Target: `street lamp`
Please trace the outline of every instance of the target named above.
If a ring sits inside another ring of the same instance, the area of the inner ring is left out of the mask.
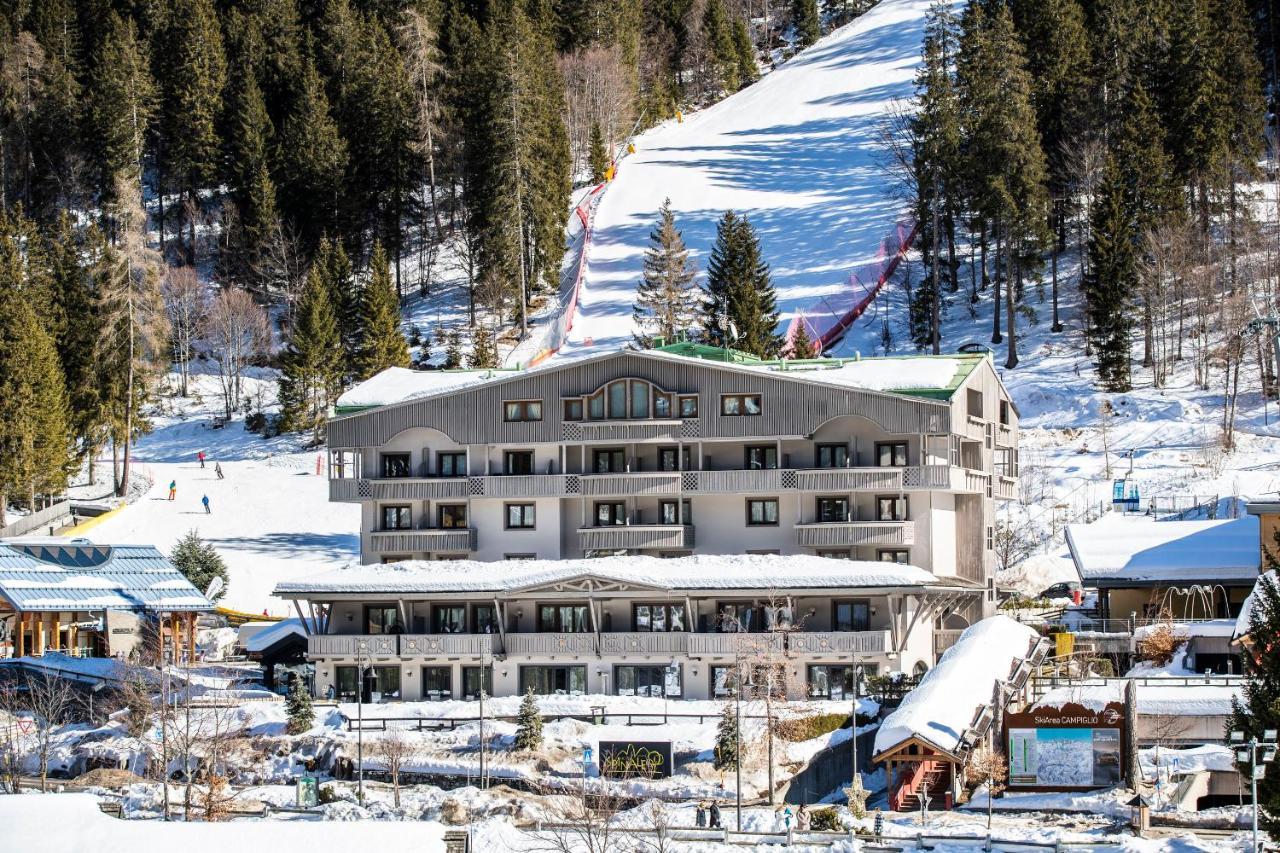
[[[367,659],[368,645],[366,641],[358,641],[356,658],[357,670],[357,768],[358,778],[358,800],[363,806],[364,802],[364,793],[363,784],[364,780],[363,763],[363,696],[365,684],[365,663]]]
[[[1230,742],[1235,753],[1236,761],[1242,765],[1247,763],[1250,768],[1251,797],[1253,805],[1252,830],[1252,850],[1256,853],[1260,850],[1258,839],[1259,810],[1257,786],[1258,780],[1265,777],[1266,765],[1274,761],[1277,754],[1277,729],[1265,729],[1261,741],[1256,737],[1251,737],[1246,741],[1244,731],[1231,731]]]

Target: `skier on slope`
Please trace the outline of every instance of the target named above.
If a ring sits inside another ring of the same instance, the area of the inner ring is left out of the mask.
[[[208,496],[204,495],[201,500],[203,506],[206,514],[211,514],[210,503]]]
[[[220,462],[215,462],[215,473],[218,480],[224,479],[224,474],[222,468],[221,470]]]
[[[176,480],[172,480],[169,485],[168,500],[171,502],[175,500],[176,494]]]
[[[205,452],[202,450],[198,452],[197,456],[199,463],[200,468],[203,469],[205,468],[205,464],[206,456]]]

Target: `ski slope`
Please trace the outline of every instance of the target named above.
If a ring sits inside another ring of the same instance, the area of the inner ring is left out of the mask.
[[[576,318],[560,357],[625,346],[631,339],[631,314],[648,236],[664,198],[669,198],[702,280],[717,221],[727,208],[746,214],[756,228],[777,289],[783,324],[798,314],[837,313],[855,297],[845,280],[856,269],[876,262],[882,241],[893,232],[906,211],[890,194],[879,132],[891,103],[911,97],[929,0],[884,0],[878,6],[801,53],[756,84],[681,122],[670,121],[634,139],[636,152],[621,162],[619,173],[599,201]]]

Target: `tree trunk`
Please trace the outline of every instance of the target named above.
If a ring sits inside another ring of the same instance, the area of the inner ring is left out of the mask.
[[[1052,318],[1051,331],[1057,333],[1064,331],[1060,318],[1059,303],[1058,259],[1059,253],[1065,245],[1065,230],[1064,219],[1058,202],[1054,202],[1054,209],[1056,238],[1051,256],[1052,304]]]
[[[996,238],[995,256],[996,280],[992,299],[993,311],[992,344],[999,344],[1003,342],[1001,327],[1001,282],[1002,268],[1001,264],[1002,250],[1002,238],[1001,225],[997,223],[995,232]],[[985,254],[984,250],[983,270],[984,290],[987,282]]]
[[[1011,268],[1006,268],[1006,315],[1008,343],[1008,351],[1005,366],[1008,369],[1016,368],[1019,362],[1017,351],[1015,298],[1015,289],[1021,277],[1020,269],[1016,276]],[[1009,251],[1007,262],[1007,267],[1012,267],[1012,251]],[[999,302],[999,294],[995,293],[995,301]]]

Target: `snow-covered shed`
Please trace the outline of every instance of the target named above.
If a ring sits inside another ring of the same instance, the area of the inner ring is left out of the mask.
[[[1259,575],[1259,521],[1254,517],[1212,520],[1159,521],[1147,516],[1108,515],[1090,524],[1069,525],[1065,530],[1068,548],[1083,585],[1098,588],[1101,616],[1116,618],[1154,618],[1164,612],[1176,619],[1234,617]]]

